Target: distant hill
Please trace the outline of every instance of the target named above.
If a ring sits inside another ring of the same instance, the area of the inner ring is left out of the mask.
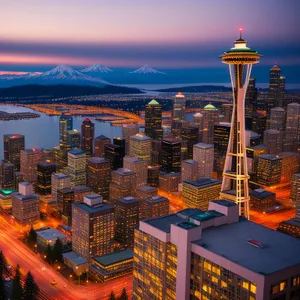
[[[229,92],[232,90],[231,87],[220,86],[208,85],[203,85],[201,86],[192,86],[180,87],[164,89],[157,90],[157,91],[162,92],[175,92],[177,93],[179,91],[185,93],[207,92]]]
[[[142,93],[139,89],[117,86],[109,85],[102,87],[89,86],[75,85],[22,85],[20,86],[16,86],[5,88],[0,88],[0,98],[9,97],[18,97],[18,98],[43,96],[50,97],[63,97],[91,95],[110,94],[135,94]]]

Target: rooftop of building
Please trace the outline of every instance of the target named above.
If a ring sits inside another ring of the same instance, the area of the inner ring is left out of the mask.
[[[164,138],[163,140],[163,144],[164,143],[174,144],[181,143],[181,140],[176,138]]]
[[[217,110],[215,106],[210,103],[208,104],[204,107],[204,110]]]
[[[117,174],[122,175],[131,175],[136,173],[128,169],[122,168],[118,168],[120,169],[114,170],[111,172]]]
[[[107,148],[116,149],[120,148],[120,146],[115,144],[109,143],[107,144],[105,144],[104,147]]]
[[[35,148],[31,149],[25,149],[20,151],[27,154],[31,154],[40,153],[44,150],[42,148],[40,149]]]
[[[38,164],[40,167],[56,167],[56,164],[52,162],[49,162],[45,161]]]
[[[24,138],[24,135],[18,134],[5,134],[2,136],[7,137],[12,139],[23,138]]]
[[[188,159],[183,161],[182,162],[182,163],[189,164],[193,164],[194,165],[198,164],[198,161],[192,159]]]
[[[172,172],[168,173],[161,171],[159,175],[159,177],[180,177],[181,175],[181,173],[179,172]]]
[[[109,163],[109,161],[104,158],[100,157],[91,157],[86,160],[91,163],[98,164]]]
[[[130,139],[142,141],[147,141],[151,140],[151,138],[142,133],[137,133],[137,134],[130,137]]]
[[[271,111],[273,111],[284,112],[285,110],[283,108],[279,107],[274,107],[276,108],[272,108]]]
[[[85,155],[85,152],[79,149],[73,149],[69,151],[68,154],[75,155],[75,156],[78,155]]]
[[[150,105],[159,105],[159,103],[154,99],[153,99],[147,104]]]
[[[205,249],[214,253],[257,273],[264,275],[270,274],[295,265],[300,265],[300,257],[299,253],[300,245],[300,240],[295,238],[244,219],[241,217],[239,222],[215,227],[209,227],[203,230],[202,239],[193,243],[205,248]]]
[[[195,117],[197,118],[198,117],[203,117],[203,115],[199,112],[197,113],[196,113],[192,116]]]
[[[85,185],[80,185],[76,186],[73,188],[75,193],[76,193],[84,192],[91,191],[93,190],[89,187]]]
[[[72,130],[68,130],[67,133],[70,134],[76,134],[80,135],[80,132],[78,130],[74,129]]]
[[[300,219],[296,218],[291,218],[293,219],[285,220],[282,222],[284,223],[295,226],[300,228]]]
[[[111,139],[103,135],[101,135],[96,137],[95,136],[94,140],[109,140]]]
[[[0,194],[2,194],[6,196],[8,196],[12,194],[13,193],[18,192],[14,189],[12,190],[6,189],[0,189]]]
[[[175,97],[178,98],[184,98],[185,97],[183,93],[182,92],[178,92]]]
[[[51,175],[57,177],[55,178],[62,179],[70,177],[69,176],[69,175],[62,173],[54,173]]]
[[[258,144],[260,145],[252,146],[251,146],[247,148],[252,148],[254,150],[258,150],[267,149],[267,146],[264,144]]]
[[[270,160],[272,161],[279,160],[283,159],[279,157],[276,155],[268,154],[264,154],[257,157],[260,159]]]
[[[137,189],[137,190],[145,192],[153,192],[158,190],[156,189],[158,188],[147,185],[141,185],[143,186],[139,186]]]
[[[123,162],[125,159],[126,161],[135,162],[146,162],[141,158],[140,157],[133,155],[127,155],[123,158]]]
[[[214,148],[214,145],[212,144],[200,143],[198,143],[193,146],[194,147],[203,149],[207,149]]]
[[[73,204],[73,205],[89,213],[93,213],[104,212],[102,213],[108,212],[112,212],[114,211],[114,207],[108,204],[102,203],[97,204],[93,206],[91,206],[85,203],[81,203],[77,202]]]
[[[290,157],[294,157],[298,158],[299,157],[299,153],[293,152],[282,152],[277,155],[282,158]]]
[[[116,263],[131,259],[133,259],[133,251],[129,249],[126,249],[122,251],[115,252],[101,256],[97,256],[93,257],[93,260],[100,264],[104,266],[107,266],[112,265]]]
[[[72,251],[71,252],[63,253],[63,257],[68,260],[72,262],[75,266],[79,266],[83,264],[87,264],[88,263],[88,259],[86,259],[80,256],[76,253]]]
[[[290,103],[287,105],[288,107],[293,106],[300,107],[300,104],[296,102],[292,102],[294,103]]]
[[[281,69],[276,65],[275,65],[269,70],[276,71],[280,71]]]
[[[209,178],[200,178],[196,180],[187,180],[182,183],[184,184],[188,184],[197,187],[206,187],[215,185],[220,184],[221,184],[222,181],[220,180]]]
[[[117,200],[117,204],[119,202],[125,204],[133,203],[137,204],[140,202],[133,197],[129,196],[127,197],[125,197]]]
[[[74,193],[74,189],[70,187],[64,187],[66,188],[58,189],[57,191],[64,194]]]
[[[66,238],[66,235],[64,234],[60,231],[56,229],[52,228],[46,228],[48,229],[44,229],[36,230],[37,235],[44,239],[45,240],[52,240],[57,238],[61,239],[61,240]]]
[[[148,198],[143,200],[143,201],[153,203],[157,203],[165,201],[169,201],[168,200],[166,197],[160,196],[155,196]]]
[[[251,196],[255,197],[259,199],[263,199],[268,197],[276,195],[275,193],[267,191],[261,188],[258,189],[250,191],[250,196]]]
[[[35,194],[25,195],[18,192],[14,192],[13,194],[12,192],[12,196],[21,200],[24,201],[34,200],[39,201],[39,196]]]

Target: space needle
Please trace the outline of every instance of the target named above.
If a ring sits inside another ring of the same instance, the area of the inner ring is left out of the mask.
[[[261,56],[257,51],[247,47],[247,41],[242,38],[242,29],[240,29],[240,38],[234,42],[234,47],[229,50],[220,56],[223,63],[228,64],[233,94],[233,109],[231,121],[231,129],[225,162],[223,173],[223,179],[220,196],[221,199],[225,199],[233,201],[239,206],[239,214],[249,219],[249,188],[248,184],[249,174],[248,176],[246,149],[245,130],[245,97],[253,64],[257,64]]]

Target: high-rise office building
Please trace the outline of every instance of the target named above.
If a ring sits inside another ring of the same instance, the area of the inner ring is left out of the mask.
[[[270,112],[272,108],[278,107],[282,107],[284,103],[281,103],[281,99],[280,80],[280,72],[281,72],[280,68],[276,65],[274,65],[270,70],[269,88],[268,95],[267,113],[269,117],[270,116]]]
[[[207,212],[197,209],[187,209],[162,217],[140,221],[139,226],[135,231],[134,242],[133,291],[133,299],[162,299],[166,300],[201,299],[258,299],[263,300],[297,298],[299,294],[299,270],[300,258],[298,251],[300,244],[299,240],[244,219],[240,219],[238,206],[229,201],[216,200],[211,202]],[[236,253],[244,253],[241,257]]]
[[[68,152],[68,173],[70,177],[71,185],[73,187],[79,185],[85,185],[86,183],[86,153],[83,151],[74,149]]]
[[[51,182],[52,174],[56,172],[56,166],[54,163],[42,162],[37,165],[37,190],[40,195],[50,195],[51,193],[51,186],[52,188]]]
[[[294,173],[291,179],[291,186],[290,195],[290,199],[295,202],[297,207],[296,212],[296,216],[300,221],[300,173]]]
[[[57,202],[57,191],[61,189],[68,188],[72,187],[71,186],[70,180],[70,176],[66,174],[60,173],[53,173],[51,176],[51,190],[52,200],[56,202]]]
[[[280,183],[281,178],[282,162],[282,158],[276,156],[274,155],[266,154],[258,157],[257,162],[257,183],[261,185],[268,186],[272,186]]]
[[[23,224],[33,224],[39,221],[40,216],[39,201],[39,197],[33,193],[33,187],[31,183],[25,182],[19,183],[19,191],[11,194],[12,200],[12,214],[14,218]]]
[[[3,136],[4,142],[4,159],[9,162],[14,164],[15,166],[16,171],[20,171],[20,151],[25,149],[25,139],[24,135],[16,134],[6,134]]]
[[[138,132],[139,134],[139,125],[137,124],[126,124],[122,126],[122,136],[124,140],[125,138],[126,144],[126,154],[128,154],[129,150],[130,137],[136,135]]]
[[[214,129],[214,125],[218,124],[219,122],[219,113],[217,109],[211,104],[207,104],[204,108],[202,112],[203,118],[203,136],[202,141],[207,144],[211,144],[213,143]]]
[[[280,91],[278,105],[280,107],[284,107],[285,105],[285,78],[284,76],[280,76],[279,85],[279,89]]]
[[[283,132],[273,129],[269,129],[264,132],[264,144],[265,144],[267,148],[267,152],[270,154],[275,155],[281,152],[282,152],[283,146]]]
[[[91,119],[87,118],[81,123],[81,149],[85,152],[87,156],[92,156],[93,152],[93,148],[94,132],[94,123],[89,120]]]
[[[159,177],[159,187],[160,189],[169,193],[173,192],[177,192],[178,190],[179,183],[181,182],[181,173],[179,172],[174,172],[168,173],[164,172],[160,172]]]
[[[198,165],[199,165],[198,161],[189,159],[190,160],[186,160],[182,161],[181,168],[181,179],[182,181],[189,180],[197,180],[199,176],[199,169]]]
[[[105,145],[107,144],[111,144],[111,139],[103,135],[100,135],[94,139],[94,156],[97,157],[104,157],[105,149]]]
[[[207,178],[200,178],[197,180],[188,180],[183,182],[182,193],[183,200],[186,207],[193,208],[198,208],[202,210],[207,210],[210,201],[218,199],[221,189],[221,181],[219,180]]]
[[[181,137],[181,133],[183,126],[183,121],[179,120],[172,120],[171,125],[171,136],[174,138],[179,138]]]
[[[205,178],[211,178],[213,174],[214,158],[214,144],[209,144],[199,143],[194,145],[193,150],[193,159],[198,162],[198,177]]]
[[[203,115],[201,113],[197,113],[193,115],[193,126],[197,127],[198,129],[198,140],[199,142],[202,141],[203,133]]]
[[[53,156],[53,161],[56,165],[57,167],[57,171],[60,172],[67,166],[67,151],[60,148],[60,146],[57,146],[53,147],[53,152],[52,150]]]
[[[173,172],[180,172],[181,166],[181,141],[178,139],[164,139],[162,143],[162,161],[161,170],[168,173]]]
[[[20,153],[20,170],[23,175],[24,180],[28,182],[33,183],[37,182],[37,165],[42,162],[43,158],[43,150],[34,148],[33,149],[29,149],[21,150]]]
[[[188,159],[192,159],[193,157],[193,146],[198,143],[198,128],[196,127],[184,127],[181,132],[182,146],[187,148],[187,157]]]
[[[67,149],[68,151],[75,148],[75,149],[79,149],[81,144],[80,139],[80,132],[77,130],[71,130],[67,132]]]
[[[74,198],[75,202],[80,202],[80,203],[84,202],[84,198],[85,196],[90,194],[93,193],[92,189],[89,187],[85,185],[80,185],[72,188],[74,191]]]
[[[153,196],[145,199],[140,202],[141,209],[140,210],[140,219],[156,218],[164,216],[168,214],[169,214],[169,202],[168,198],[160,196]]]
[[[16,176],[15,165],[11,163],[4,161],[0,161],[0,189],[8,190],[12,190],[16,188]]]
[[[157,187],[159,186],[159,182],[160,166],[158,165],[154,165],[152,166],[148,166],[147,184],[150,186],[158,188]]]
[[[70,188],[64,188],[57,190],[57,204],[58,208],[62,215],[62,219],[63,219],[65,225],[70,226],[72,225],[72,205],[74,202],[75,197],[74,194],[74,190]]]
[[[139,222],[139,201],[132,197],[126,197],[117,200],[115,207],[115,237],[117,241],[121,243],[123,247],[133,247],[134,237],[134,229],[138,226]]]
[[[299,169],[299,154],[292,152],[283,152],[278,154],[278,157],[283,159],[282,160],[281,177],[281,182],[284,183],[290,183],[293,174],[297,173]]]
[[[231,121],[233,108],[233,104],[225,103],[221,105],[221,112],[224,117],[223,122],[226,122],[230,123]]]
[[[146,185],[142,186],[141,186],[136,189],[136,199],[140,201],[156,196],[157,196],[158,193],[158,189],[155,187],[153,187]]]
[[[122,161],[124,157],[126,152],[126,140],[122,138],[118,137],[114,137],[113,140],[113,144],[119,146],[120,148],[120,154],[122,159]]]
[[[245,101],[245,117],[251,117],[252,113],[256,111],[257,107],[257,95],[258,95],[256,86],[256,82],[255,78],[249,78],[249,82],[248,87],[246,92]],[[225,121],[227,122],[231,122],[231,120],[229,121]]]
[[[60,117],[59,121],[59,125],[60,143],[60,149],[65,150],[67,150],[68,146],[68,131],[72,130],[73,128],[73,120],[72,116],[67,116],[69,115],[62,114]]]
[[[151,164],[154,165],[161,165],[162,151],[162,141],[161,139],[159,140],[152,140],[152,149]]]
[[[272,108],[270,112],[270,117],[269,128],[272,129],[281,131],[285,130],[285,111],[284,109],[280,107],[275,107],[277,108]]]
[[[263,135],[265,130],[266,130],[267,126],[267,117],[263,115],[260,113],[254,112],[252,115],[251,120],[250,118],[251,123],[249,127],[248,128],[255,132],[260,133],[258,134]]]
[[[87,186],[91,187],[93,191],[102,196],[104,200],[108,201],[109,199],[109,186],[110,182],[111,174],[110,162],[104,158],[97,157],[87,158],[87,167],[86,171],[87,179]]]
[[[112,174],[109,190],[109,198],[110,198],[109,202],[113,205],[115,205],[116,200],[122,198],[130,196],[135,196],[136,192],[137,184],[137,178],[136,173],[126,169],[120,168],[120,169],[112,171],[111,176]]]
[[[136,173],[137,181],[137,187],[142,186],[147,184],[148,169],[148,165],[147,162],[140,158],[136,156],[132,156],[128,155],[124,157],[123,162],[123,166],[124,168],[134,172]]]
[[[230,73],[232,87],[234,96],[233,97],[234,106],[233,107],[233,115],[231,123],[231,130],[223,174],[222,191],[220,197],[236,202],[239,206],[240,214],[249,219],[249,196],[248,179],[249,177],[247,167],[247,165],[245,131],[245,92],[248,86],[252,65],[258,63],[261,56],[258,52],[247,47],[247,43],[243,38],[240,30],[240,38],[234,42],[234,47],[222,55],[221,56],[223,63],[228,64]]]
[[[109,161],[111,166],[111,170],[116,170],[122,167],[123,165],[123,158],[122,153],[123,155],[123,150],[120,146],[113,144],[105,144],[104,147],[104,155],[105,159]]]
[[[172,120],[175,121],[184,121],[185,109],[185,105],[186,100],[184,95],[180,92],[178,93],[177,93],[173,100],[172,116]]]
[[[285,151],[293,151],[294,145],[295,143],[300,141],[300,104],[298,103],[291,103],[287,105],[286,126],[285,148]]]
[[[230,131],[231,127],[230,123],[224,123],[226,122],[215,125],[214,128],[214,166],[213,168],[217,178],[221,178],[222,176],[223,171],[224,167],[226,154],[229,141]]]
[[[89,259],[95,256],[101,256],[112,252],[112,241],[114,237],[115,229],[115,211],[114,207],[103,203],[101,195],[91,194],[84,197],[84,203],[74,203],[72,206],[72,250],[80,256],[84,258]]]
[[[135,135],[130,137],[130,145],[129,154],[132,155],[136,156],[144,160],[149,164],[151,163],[152,141],[149,137],[141,133],[139,133]]]
[[[162,109],[160,104],[154,99],[153,99],[146,105],[145,112],[145,135],[153,139],[161,139],[163,135],[162,124]]]

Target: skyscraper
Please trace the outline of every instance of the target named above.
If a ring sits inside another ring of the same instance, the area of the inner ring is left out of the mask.
[[[287,107],[286,128],[285,149],[285,151],[293,151],[294,145],[295,143],[300,141],[300,104],[298,103],[289,103]]]
[[[42,195],[50,195],[51,193],[51,182],[52,174],[56,172],[56,165],[53,163],[46,162],[42,162],[37,165],[37,189],[39,194]]]
[[[203,115],[201,113],[197,113],[193,115],[194,121],[194,126],[198,128],[198,140],[199,142],[202,141],[203,133]]]
[[[283,152],[277,155],[279,156],[277,157],[282,158],[281,177],[281,183],[290,183],[293,175],[298,172],[299,168],[299,154],[292,152]]]
[[[283,134],[281,131],[272,129],[271,129],[264,131],[264,144],[265,144],[267,148],[267,152],[270,154],[275,155],[281,152],[282,152],[283,144]]]
[[[14,164],[4,161],[0,161],[0,189],[8,190],[12,190],[16,188],[16,173]]]
[[[158,165],[154,165],[152,166],[148,166],[147,184],[150,186],[158,188],[157,187],[159,186],[159,182],[160,166]]]
[[[33,183],[37,182],[37,166],[43,159],[43,150],[34,148],[33,149],[29,149],[21,150],[20,153],[20,163],[21,167],[20,170],[23,175],[24,180],[28,182]]]
[[[87,156],[92,156],[93,152],[93,148],[94,130],[94,123],[91,122],[89,118],[87,118],[82,122],[81,127],[81,149],[85,152]]]
[[[181,166],[181,141],[177,139],[164,139],[162,143],[162,163],[161,170],[168,173],[173,172],[180,172]]]
[[[104,155],[105,159],[109,161],[111,166],[111,170],[116,170],[122,167],[123,165],[123,160],[122,153],[123,155],[123,150],[120,146],[113,144],[105,144],[104,147]]]
[[[52,200],[56,202],[57,202],[57,192],[58,190],[71,187],[70,179],[69,175],[61,173],[53,173],[51,176],[51,190]]]
[[[115,227],[115,208],[102,202],[102,196],[95,194],[91,194],[84,197],[84,203],[74,203],[72,207],[72,247],[73,251],[82,257],[88,259],[97,255],[101,256],[112,252],[112,241],[114,237]]]
[[[151,153],[152,149],[151,146],[152,139],[147,136],[141,133],[139,133],[135,135],[130,137],[130,147],[129,154],[132,155],[136,156],[144,160],[149,164],[151,163]]]
[[[111,144],[111,139],[103,135],[100,135],[94,139],[94,156],[99,157],[104,157],[104,146],[107,144]]]
[[[74,202],[75,197],[73,188],[65,188],[57,190],[57,206],[62,215],[62,218],[65,225],[70,226],[72,225],[72,205]]]
[[[119,146],[120,148],[120,154],[122,159],[122,161],[124,157],[126,152],[126,140],[122,138],[118,137],[114,137],[113,140],[113,144]],[[123,164],[122,165],[123,167]]]
[[[223,122],[227,122],[230,123],[231,121],[233,108],[233,104],[230,104],[226,103],[221,105],[221,112],[224,117]]]
[[[67,132],[73,129],[73,120],[72,116],[68,116],[63,114],[60,117],[59,121],[59,125],[60,143],[60,148],[63,150],[67,150],[68,141],[68,137]]]
[[[185,109],[185,102],[186,100],[184,95],[180,92],[178,93],[177,93],[173,100],[172,118],[173,121],[184,121]]]
[[[87,186],[91,187],[93,191],[102,196],[104,200],[108,201],[109,199],[109,187],[111,175],[110,161],[109,161],[104,158],[97,157],[87,158],[87,171],[86,169],[87,177]]]
[[[249,81],[252,65],[258,63],[260,56],[257,52],[247,47],[247,42],[242,38],[240,30],[240,38],[235,41],[233,48],[226,52],[221,57],[223,63],[228,64],[229,68],[233,92],[233,115],[231,125],[231,130],[228,148],[223,175],[222,191],[221,196],[226,199],[234,201],[239,205],[239,213],[249,219],[249,196],[248,179],[249,177],[247,167],[245,132],[245,96]]]
[[[204,212],[198,209],[187,209],[162,217],[140,221],[139,226],[135,231],[134,242],[133,291],[133,299],[145,299],[184,300],[188,299],[199,300],[209,299],[213,300],[220,299],[258,299],[270,300],[275,298],[290,299],[299,294],[299,270],[300,258],[298,251],[300,244],[299,240],[263,226],[239,218],[239,208],[233,203],[225,200],[215,200],[210,203],[208,211]],[[240,257],[237,253],[244,253]],[[243,258],[246,252],[247,259]]]
[[[76,150],[74,149],[68,152],[68,173],[70,177],[72,187],[79,185],[85,185],[86,183],[86,153],[81,150]]]
[[[4,159],[14,164],[15,166],[16,171],[20,171],[20,151],[25,149],[25,139],[24,135],[17,134],[11,135],[13,134],[7,134],[3,136],[4,140]]]
[[[284,103],[281,103],[281,99],[280,80],[280,72],[281,72],[280,68],[276,65],[274,65],[270,70],[269,88],[268,95],[268,99],[267,112],[268,116],[270,116],[270,112],[272,108],[278,107],[282,107]]]
[[[142,159],[137,157],[138,156],[127,156],[129,155],[125,156],[123,160],[123,164],[124,168],[129,170],[135,172],[137,177],[137,187],[142,186],[147,184],[148,169],[148,165],[147,162]]]
[[[193,159],[198,162],[198,177],[205,178],[211,178],[213,174],[214,158],[214,144],[209,144],[199,143],[194,145],[193,150]]]
[[[246,92],[245,101],[245,117],[251,117],[252,113],[256,111],[257,109],[257,93],[256,82],[255,78],[249,78],[249,82],[248,87]],[[229,121],[225,121],[227,122],[231,122],[231,120]]]
[[[267,124],[267,117],[260,113],[254,112],[251,117],[251,125],[249,129],[250,129],[255,132],[260,133],[258,134],[263,135],[265,130],[266,130]]]
[[[133,247],[134,237],[134,229],[138,226],[139,220],[139,201],[132,197],[127,197],[116,200],[115,208],[115,216],[116,220],[115,229],[115,237],[117,241],[121,243],[123,247]]]
[[[199,176],[199,172],[198,161],[190,159],[188,160],[186,160],[182,161],[181,166],[181,178],[182,182],[186,180],[197,180]]]
[[[281,131],[285,130],[285,111],[284,109],[280,107],[275,107],[277,108],[272,108],[270,112],[270,119],[269,128]]]
[[[162,141],[161,139],[159,140],[152,140],[152,149],[151,164],[154,165],[161,165],[162,151]]]
[[[208,144],[212,144],[213,142],[214,129],[214,125],[218,124],[219,122],[219,113],[217,109],[211,104],[207,104],[204,108],[202,112],[203,118],[203,135],[202,142]]]
[[[67,132],[67,149],[68,151],[75,148],[78,149],[80,148],[80,132],[77,130],[71,130]]]
[[[161,106],[154,98],[153,100],[149,102],[146,106],[145,111],[145,134],[149,137],[153,139],[161,139],[163,135],[162,124],[162,111]]]
[[[188,159],[192,159],[193,157],[193,146],[198,143],[198,128],[196,127],[184,127],[181,132],[182,146],[187,148],[187,157]]]
[[[139,133],[139,125],[137,124],[126,124],[122,126],[122,137],[125,139],[126,143],[126,153],[127,155],[129,151],[129,147],[130,137]]]

